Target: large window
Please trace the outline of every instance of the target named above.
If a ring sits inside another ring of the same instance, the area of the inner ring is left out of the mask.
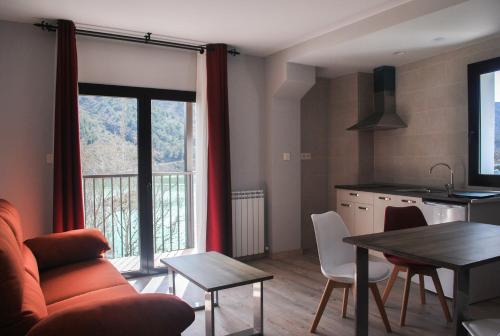
[[[469,93],[469,185],[500,187],[500,58],[498,58],[476,63],[470,64],[468,68]]]
[[[108,239],[112,248],[107,255],[122,272],[149,271],[161,266],[160,258],[174,252],[192,247],[193,234],[192,221],[193,178],[192,174],[193,152],[193,112],[195,93],[189,92],[80,83],[79,88],[80,137],[86,227],[95,227],[100,229]]]

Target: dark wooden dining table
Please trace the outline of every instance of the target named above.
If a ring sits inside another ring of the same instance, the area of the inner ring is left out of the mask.
[[[471,268],[490,263],[500,261],[500,226],[496,225],[471,222],[452,222],[442,224],[380,233],[358,236],[344,237],[344,242],[356,245],[356,264],[357,268],[356,277],[356,336],[368,336],[368,250],[370,249],[453,270],[455,275],[453,335],[468,335],[462,325],[462,321],[466,320],[469,301],[469,281]]]

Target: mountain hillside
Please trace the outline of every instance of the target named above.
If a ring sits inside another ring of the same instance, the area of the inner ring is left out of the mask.
[[[133,173],[137,173],[137,103],[136,99],[128,98],[81,95],[79,99],[80,129],[82,168],[84,175],[103,175]],[[182,171],[184,167],[185,107],[183,102],[164,101],[154,100],[152,104],[152,136],[153,158],[153,172]]]

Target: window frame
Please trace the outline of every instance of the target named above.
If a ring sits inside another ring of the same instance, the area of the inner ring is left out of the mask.
[[[151,122],[151,100],[164,100],[196,103],[196,91],[187,91],[113,85],[79,82],[78,87],[78,95],[88,95],[114,97],[136,98],[137,102],[138,170],[138,200],[141,213],[139,219],[140,270],[123,273],[130,278],[157,273],[165,273],[166,269],[154,267],[153,217],[152,182],[152,151]],[[188,104],[186,120],[185,161],[185,171],[191,171],[190,163],[191,149],[186,148],[193,140],[186,137],[194,135],[188,123],[192,118],[192,104]],[[192,236],[193,232],[188,232],[188,248],[192,247],[193,240]]]
[[[469,123],[469,145],[468,184],[472,186],[500,187],[500,175],[480,174],[480,138],[481,132],[480,128],[481,122],[481,97],[480,76],[483,74],[498,71],[500,71],[500,57],[495,58],[475,63],[468,65],[467,74],[468,72],[468,101]]]

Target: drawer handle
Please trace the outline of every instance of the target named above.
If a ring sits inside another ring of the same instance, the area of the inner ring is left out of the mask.
[[[346,203],[341,203],[341,206],[346,207],[351,207],[351,205]]]
[[[359,197],[359,193],[349,193],[349,195],[357,197]]]
[[[383,197],[381,196],[377,198],[381,199],[379,200],[383,200],[388,201],[392,199],[389,197]]]
[[[359,206],[358,209],[366,211],[368,210],[368,207],[365,207]]]
[[[402,201],[402,202],[410,204],[414,204],[417,202],[413,200],[408,200],[404,199],[400,201]]]

